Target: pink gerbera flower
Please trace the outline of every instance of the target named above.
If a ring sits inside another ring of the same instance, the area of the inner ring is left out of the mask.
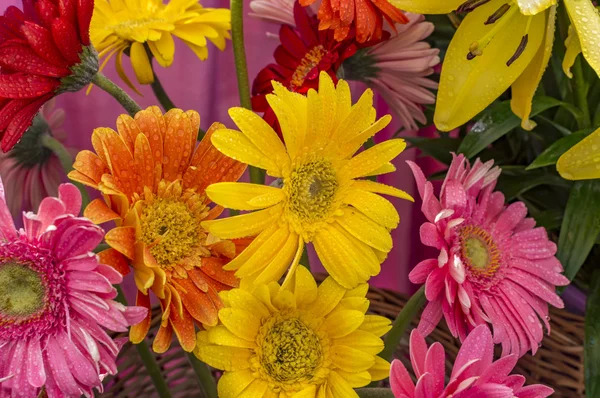
[[[503,193],[493,191],[501,171],[491,160],[483,164],[477,159],[472,167],[463,155],[454,156],[441,190],[439,200],[434,196],[433,185],[427,181],[419,167],[408,161],[416,180],[419,193],[423,201],[422,210],[428,221],[421,226],[420,233],[422,243],[440,250],[439,257],[420,262],[409,275],[411,281],[418,284],[425,283],[425,295],[429,301],[423,313],[418,327],[421,333],[428,335],[435,327],[443,315],[452,334],[464,340],[469,331],[478,325],[490,323],[494,331],[494,342],[502,344],[503,354],[523,355],[530,349],[534,355],[543,338],[542,320],[549,334],[548,302],[558,308],[563,308],[563,301],[555,294],[555,286],[566,285],[570,282],[561,273],[563,268],[555,255],[556,245],[548,239],[546,230],[542,227],[534,228],[535,220],[526,217],[527,209],[524,203],[516,202],[506,206]]]
[[[101,380],[107,374],[116,374],[115,360],[122,342],[114,342],[103,329],[125,332],[128,326],[143,321],[148,310],[141,307],[126,307],[113,300],[117,294],[112,285],[121,282],[122,276],[112,268],[98,262],[98,257],[91,251],[99,244],[103,236],[103,230],[86,219],[77,217],[81,204],[81,197],[76,187],[66,183],[59,187],[59,198],[49,197],[41,202],[38,214],[24,213],[24,229],[16,230],[5,202],[4,189],[0,181],[0,397],[37,397],[43,386],[49,398],[66,397],[93,396],[92,389],[96,387],[101,390]]]
[[[493,362],[493,343],[491,334],[487,326],[477,326],[465,340],[458,353],[448,383],[445,388],[445,354],[443,346],[437,341],[428,348],[423,335],[417,330],[413,330],[410,337],[410,358],[417,381],[415,385],[404,365],[398,359],[392,362],[390,377],[391,388],[396,398],[515,398],[545,398],[553,393],[553,389],[543,385],[532,385],[524,387],[525,377],[521,375],[508,375],[517,363],[518,356],[510,355]]]

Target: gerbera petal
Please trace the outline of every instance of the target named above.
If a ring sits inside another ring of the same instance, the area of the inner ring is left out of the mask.
[[[362,323],[364,319],[364,313],[353,310],[341,310],[331,313],[325,320],[323,326],[327,331],[328,335],[334,338],[340,338],[346,336],[356,330]]]
[[[143,44],[136,41],[131,44],[130,51],[130,56],[134,72],[139,83],[142,84],[150,84],[154,82],[154,76],[150,62],[145,48]]]
[[[111,230],[105,235],[105,239],[108,244],[115,249],[130,259],[135,259],[135,227],[124,226],[126,227],[118,227]]]
[[[85,208],[84,213],[84,217],[88,218],[93,222],[97,224],[101,224],[110,221],[115,220],[120,218],[120,216],[108,207],[105,202],[101,199],[95,199]]]
[[[331,277],[327,277],[318,288],[316,301],[320,304],[310,309],[311,314],[315,317],[323,317],[330,313],[338,304],[346,292],[344,288]]]
[[[379,195],[370,192],[359,190],[355,190],[348,193],[343,199],[344,203],[351,205],[376,223],[388,229],[393,229],[397,227],[400,221],[400,218],[393,204]]]
[[[255,380],[252,370],[241,370],[239,371],[225,372],[218,381],[218,394],[222,397],[236,397],[241,396],[242,392]]]
[[[370,246],[378,250],[385,252],[389,252],[393,245],[390,233],[383,227],[370,218],[359,212],[351,208],[345,208],[343,216],[337,218],[336,221],[355,237]]]
[[[335,345],[330,348],[330,352],[332,363],[337,367],[348,372],[359,372],[366,371],[374,365],[375,359],[373,355],[348,346],[339,345]]]
[[[248,138],[238,131],[226,129],[222,129],[215,132],[212,137],[212,142],[216,148],[228,156],[241,162],[267,170],[274,176],[279,176],[280,174],[278,166],[255,146]]]
[[[281,204],[274,207],[224,219],[203,222],[202,226],[207,229],[216,236],[226,239],[240,238],[257,235],[275,222],[280,216],[282,209]]]
[[[129,336],[130,339],[133,344],[138,344],[144,340],[150,328],[152,316],[152,312],[150,309],[150,299],[149,295],[142,294],[138,289],[136,299],[136,305],[148,309],[147,315],[145,319],[141,322],[132,326],[130,329]]]
[[[399,155],[406,147],[406,142],[402,139],[392,139],[376,145],[362,152],[348,161],[348,163],[343,167],[342,172],[352,178],[362,177],[378,169]]]
[[[283,191],[280,189],[268,186],[250,183],[232,182],[223,182],[210,185],[206,190],[206,193],[211,200],[227,208],[241,210],[254,210],[263,209],[275,205],[280,202],[285,198]]]
[[[185,309],[180,313],[172,303],[172,307],[169,319],[175,333],[184,351],[189,352],[193,351],[196,345],[196,341],[194,321],[189,312]]]
[[[249,341],[254,341],[259,330],[260,326],[260,320],[256,315],[244,310],[237,308],[222,308],[218,314],[219,318],[223,324],[225,326],[234,334],[239,337]]]

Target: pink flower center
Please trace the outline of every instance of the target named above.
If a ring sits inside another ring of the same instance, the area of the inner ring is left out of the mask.
[[[500,253],[490,234],[486,230],[474,225],[468,225],[459,229],[459,237],[462,259],[473,277],[489,279],[495,275],[500,265]]]
[[[305,80],[308,75],[314,68],[318,66],[321,61],[326,54],[325,48],[321,45],[318,45],[310,50],[304,57],[301,61],[299,65],[294,72],[292,76],[291,83],[292,88],[299,87],[303,85]]]
[[[42,336],[53,332],[56,328],[64,325],[66,321],[66,282],[65,273],[62,269],[62,264],[54,259],[48,250],[42,249],[23,240],[0,243],[0,341],[18,338],[28,338],[34,336]]]

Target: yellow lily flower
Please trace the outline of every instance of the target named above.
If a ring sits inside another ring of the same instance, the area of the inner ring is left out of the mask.
[[[597,129],[566,152],[559,158],[556,166],[559,173],[564,179],[571,180],[581,180],[596,179],[600,178],[600,129]]]
[[[439,130],[449,131],[465,123],[484,109],[511,86],[512,90],[511,107],[514,113],[522,119],[522,127],[530,131],[536,124],[529,119],[532,100],[550,58],[555,30],[556,0],[418,0],[390,0],[393,5],[405,11],[429,14],[443,14],[455,11],[468,13],[457,30],[449,46],[442,69],[434,121]],[[578,53],[577,44],[590,65],[600,76],[600,16],[590,0],[563,0],[572,23],[571,47],[565,58],[566,73]]]

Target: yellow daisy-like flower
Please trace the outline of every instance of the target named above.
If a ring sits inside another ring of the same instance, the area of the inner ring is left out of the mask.
[[[381,336],[391,329],[391,322],[386,318],[375,315],[365,315],[370,302],[365,297],[368,290],[367,283],[350,290],[346,289],[329,277],[318,288],[313,277],[306,268],[300,267],[288,288],[283,289],[275,282],[239,288],[220,293],[225,307],[219,311],[220,324],[198,333],[195,354],[201,360],[214,367],[225,371],[218,384],[218,394],[220,398],[253,397],[257,398],[312,397],[358,397],[353,388],[363,387],[371,382],[389,377],[389,363],[376,355],[384,348]]]
[[[258,211],[229,218],[204,222],[203,226],[216,236],[227,239],[257,236],[247,249],[224,268],[237,271],[235,275],[254,279],[258,283],[277,281],[290,266],[286,281],[290,279],[300,259],[305,243],[313,242],[317,253],[327,271],[342,286],[352,288],[380,272],[380,265],[392,247],[390,231],[399,224],[399,216],[393,205],[377,193],[413,200],[407,193],[389,186],[357,178],[386,173],[396,170],[390,162],[407,146],[402,139],[388,140],[353,156],[366,140],[385,127],[391,120],[389,114],[376,121],[376,112],[372,105],[372,92],[368,89],[355,105],[351,105],[351,94],[347,83],[341,79],[336,88],[328,74],[321,72],[318,91],[310,90],[306,96],[291,92],[274,81],[274,94],[267,95],[267,100],[278,118],[285,144],[262,118],[247,109],[231,108],[229,114],[241,131],[223,129],[215,132],[211,142],[223,153],[242,162],[267,170],[267,174],[281,179],[281,187],[242,183],[217,183],[208,187],[206,193],[217,204],[234,209]]]
[[[412,12],[430,14],[445,14],[456,10],[469,13],[461,23],[451,42],[444,60],[438,93],[434,122],[439,130],[449,131],[467,122],[495,100],[510,87],[512,91],[511,107],[514,113],[522,119],[522,127],[529,130],[535,128],[535,123],[529,119],[534,95],[550,59],[554,38],[557,0],[446,0],[390,0],[397,8]],[[563,0],[573,27],[570,43],[580,44],[580,50],[594,70],[600,75],[600,17],[591,0]],[[576,52],[574,48],[566,53],[565,70],[570,77],[568,70]]]
[[[128,86],[137,91],[125,73],[122,64],[123,53],[128,49],[135,74],[140,84],[151,84],[154,80],[150,59],[146,50],[145,44],[161,66],[168,67],[173,63],[175,48],[173,36],[180,38],[202,61],[208,58],[208,40],[221,50],[224,50],[231,26],[230,9],[221,9],[205,8],[198,4],[198,0],[171,0],[167,5],[161,0],[95,0],[95,8],[90,27],[90,35],[92,43],[99,53],[100,58],[104,58],[101,69],[112,56],[116,55],[116,67],[120,77]]]

